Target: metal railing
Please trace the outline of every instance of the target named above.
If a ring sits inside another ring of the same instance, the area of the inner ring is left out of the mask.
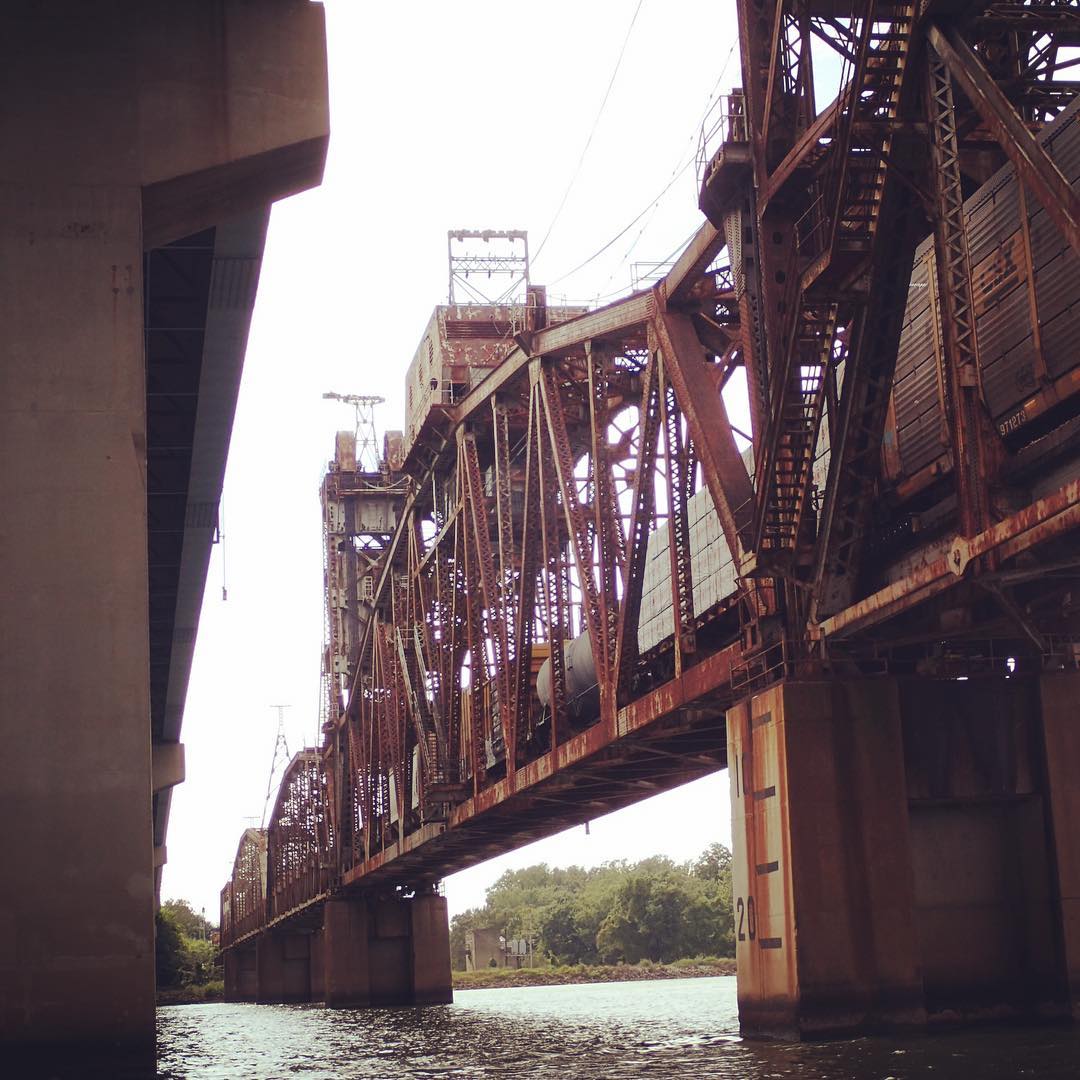
[[[696,172],[699,184],[704,184],[715,165],[716,160],[726,144],[748,144],[748,132],[744,93],[741,88],[733,88],[729,93],[718,98],[703,120],[696,155]]]

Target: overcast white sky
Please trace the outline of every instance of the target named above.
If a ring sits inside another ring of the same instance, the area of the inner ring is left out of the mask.
[[[446,231],[450,228],[525,228],[535,253],[576,168],[639,0],[548,0],[542,5],[505,0],[380,5],[342,0],[326,3],[333,133],[322,187],[274,206],[232,440],[223,503],[225,537],[212,558],[182,731],[187,750],[187,781],[174,791],[162,896],[185,898],[217,921],[219,891],[229,874],[241,831],[261,817],[278,722],[273,705],[284,703],[290,751],[318,738],[319,660],[323,634],[321,528],[318,487],[338,429],[352,426],[351,409],[321,399],[323,391],[379,394],[387,399],[376,418],[379,429],[404,427],[404,375],[434,305],[446,301]],[[532,270],[535,284],[553,283],[607,243],[676,178],[661,201],[600,259],[548,289],[550,298],[580,301],[630,288],[631,263],[666,259],[700,224],[693,167],[678,173],[693,156],[708,99],[739,81],[734,0],[643,0],[616,81],[564,210]],[[718,774],[592,823],[589,837],[581,827],[454,876],[445,882],[451,913],[482,903],[484,891],[505,869],[540,862],[587,865],[660,853],[686,860],[717,839],[731,845],[726,774]]]

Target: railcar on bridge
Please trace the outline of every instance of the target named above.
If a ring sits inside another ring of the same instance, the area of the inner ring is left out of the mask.
[[[233,909],[251,890],[235,876],[222,895],[223,944],[233,957],[266,952],[265,999],[289,989],[343,1003],[443,999],[449,991],[442,876],[730,764],[735,841],[740,1011],[747,1032],[816,1035],[989,1014],[1060,1015],[1070,1010],[1080,974],[1068,824],[1080,642],[1077,600],[1080,432],[1080,105],[1058,69],[1080,26],[1068,5],[933,5],[740,0],[743,82],[702,144],[701,208],[708,219],[659,285],[593,311],[559,309],[527,281],[519,302],[436,308],[407,374],[407,429],[391,435],[378,468],[364,469],[350,433],[341,433],[323,487],[327,621],[322,744],[295,758],[268,833],[261,926]],[[819,111],[810,62],[812,38],[841,57],[837,100]],[[393,987],[376,988],[376,955],[403,955]],[[331,960],[346,941],[359,976]]]

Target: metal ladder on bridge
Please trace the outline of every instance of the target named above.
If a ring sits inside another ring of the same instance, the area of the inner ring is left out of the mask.
[[[825,242],[825,252],[869,252],[875,238],[886,177],[892,122],[896,119],[914,19],[914,5],[906,1],[871,5],[865,55],[854,73],[849,110],[842,122],[850,126],[847,137],[837,140],[848,148],[828,165],[822,198],[842,184],[836,197],[835,222],[819,218],[810,228],[819,245],[826,234],[836,240]],[[838,305],[821,296],[807,297],[805,281],[784,363],[772,388],[771,436],[765,442],[771,452],[763,470],[763,503],[757,544],[759,552],[774,554],[794,551],[812,483],[813,462],[824,399],[827,367],[834,361]],[[830,263],[819,254],[815,276]]]

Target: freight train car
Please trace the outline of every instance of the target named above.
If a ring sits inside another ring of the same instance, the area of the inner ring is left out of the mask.
[[[1000,434],[1014,450],[1045,431],[1061,412],[1060,405],[1080,388],[1080,260],[1034,197],[1018,182],[1011,164],[1000,170],[965,202],[965,209],[984,403]],[[914,491],[945,465],[949,439],[942,403],[942,341],[933,236],[918,247],[897,362],[890,427],[886,435],[885,476],[904,491]],[[1080,183],[1080,102],[1077,98],[1039,137],[1051,157],[1074,186]]]
[[[1070,419],[1080,406],[1080,260],[1039,203],[1018,183],[1011,164],[1000,169],[965,202],[984,401],[1008,451],[1015,454]],[[942,342],[933,237],[928,236],[917,250],[899,350],[891,406],[882,449],[884,486],[882,505],[892,514],[906,506],[920,512],[898,515],[869,541],[881,554],[893,557],[928,541],[935,526],[943,536],[949,531],[950,443],[942,402]],[[735,569],[707,490],[702,489],[690,501],[693,601],[699,624],[709,621],[728,608],[736,592]],[[644,652],[670,641],[673,623],[667,525],[650,534],[639,630],[639,646]],[[1080,186],[1080,97],[1038,136],[1052,158],[1074,186]],[[815,460],[814,480],[819,492],[825,485],[829,462],[828,422],[822,422]],[[886,580],[891,574],[883,562],[880,568]],[[752,472],[752,453],[743,456]]]

